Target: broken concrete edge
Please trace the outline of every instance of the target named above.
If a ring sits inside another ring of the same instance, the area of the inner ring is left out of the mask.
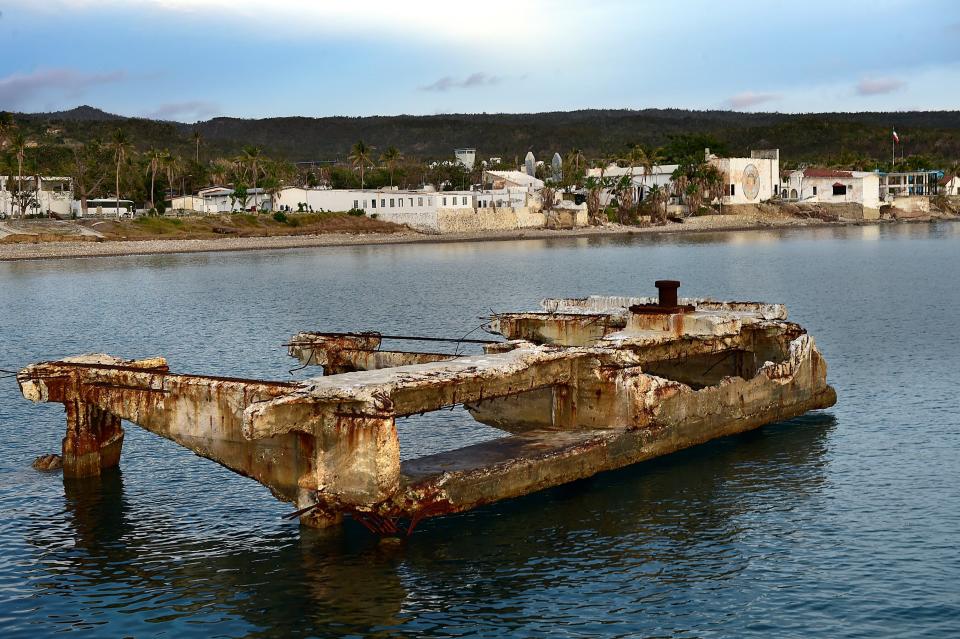
[[[804,375],[826,379],[825,363],[809,337],[803,336],[791,342],[789,360],[781,363],[767,362],[753,379],[726,378],[718,385],[697,390],[675,381],[648,375],[650,385],[643,394],[643,403],[649,408],[650,420],[643,426],[582,431],[538,431],[403,462],[400,489],[383,503],[347,506],[318,494],[313,497],[327,509],[371,513],[384,518],[405,518],[415,522],[423,518],[461,512],[508,498],[517,497],[684,449],[719,437],[739,434],[775,421],[788,420],[812,410],[828,408],[836,403],[836,392],[825,383],[814,392],[802,394],[796,402],[760,401],[735,419],[724,419],[724,406],[716,402],[716,396],[727,395],[732,401],[745,387],[765,384],[805,386]],[[462,458],[478,447],[494,448],[510,439],[526,438],[541,445],[550,440],[573,436],[572,442],[530,454],[510,456],[498,463],[479,463],[475,467],[449,471],[411,473],[411,469],[428,464],[431,458]],[[698,413],[687,413],[687,406],[707,407]],[[761,396],[755,388],[752,396]]]
[[[582,298],[545,298],[540,301],[540,308],[547,313],[578,314],[605,314],[626,315],[630,306],[657,304],[658,298],[651,297],[607,296],[593,295]],[[742,313],[754,313],[759,319],[776,320],[786,320],[788,317],[786,305],[747,301],[725,301],[708,298],[678,298],[680,305],[691,305],[702,311],[734,311]]]

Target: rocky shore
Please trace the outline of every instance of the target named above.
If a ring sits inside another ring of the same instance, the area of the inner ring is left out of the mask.
[[[395,244],[486,241],[644,235],[672,233],[687,233],[842,226],[865,223],[861,221],[826,221],[814,218],[778,217],[747,215],[710,215],[685,219],[684,223],[669,223],[663,226],[639,227],[613,224],[569,230],[526,229],[522,230],[436,235],[408,231],[389,233],[329,233],[309,235],[255,237],[228,237],[212,239],[172,239],[85,241],[55,241],[0,243],[0,261],[49,259],[226,251],[267,250],[314,247]]]

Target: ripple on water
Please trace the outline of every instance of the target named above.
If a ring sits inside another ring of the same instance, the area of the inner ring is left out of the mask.
[[[867,242],[857,229],[751,234],[350,248],[0,264],[0,296],[5,319],[1,368],[78,352],[104,351],[123,356],[167,355],[175,370],[285,379],[291,366],[279,345],[297,330],[320,329],[463,335],[487,312],[529,306],[540,297],[642,292],[665,273],[683,280],[686,294],[783,301],[823,348],[841,401],[836,408],[470,513],[425,522],[402,544],[380,544],[355,523],[334,535],[300,529],[279,517],[290,511],[264,488],[136,428],[128,429],[121,470],[96,480],[72,481],[28,468],[33,456],[57,450],[62,433],[62,408],[23,403],[13,384],[0,385],[0,628],[3,638],[45,636],[61,631],[90,636],[672,636],[952,636],[960,633],[960,563],[956,551],[960,478],[955,364],[960,358],[960,339],[952,327],[960,295],[950,279],[928,275],[958,271],[957,237],[947,226],[882,228]],[[398,422],[403,459],[501,436],[456,410]]]

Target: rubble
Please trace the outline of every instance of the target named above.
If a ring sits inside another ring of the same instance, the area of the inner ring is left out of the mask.
[[[294,503],[302,524],[319,527],[336,525],[346,513],[381,535],[412,530],[422,518],[458,512],[583,478],[835,404],[836,394],[826,382],[827,366],[812,337],[788,319],[783,305],[676,298],[678,282],[660,281],[661,298],[609,297],[543,300],[542,311],[498,314],[490,317],[489,330],[506,341],[466,340],[483,344],[483,354],[459,356],[441,353],[380,350],[384,337],[377,333],[298,333],[287,346],[303,366],[322,367],[324,374],[297,383],[172,374],[164,359],[120,360],[107,355],[87,355],[31,365],[17,374],[23,397],[36,402],[60,402],[66,406],[67,432],[62,444],[65,477],[95,476],[120,462],[125,420],[174,441],[268,487],[278,499]],[[477,421],[509,432],[508,437],[401,462],[396,419],[462,404]],[[444,342],[435,338],[393,337]]]

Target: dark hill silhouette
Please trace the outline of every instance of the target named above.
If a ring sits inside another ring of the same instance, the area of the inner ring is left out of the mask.
[[[86,105],[67,111],[17,115],[29,132],[48,137],[42,143],[68,145],[93,139],[109,140],[114,130],[121,125],[138,148],[160,147],[191,155],[190,132],[196,128],[202,133],[206,155],[236,154],[246,144],[262,146],[266,154],[295,161],[343,159],[354,143],[361,139],[381,150],[394,145],[407,156],[431,159],[451,157],[454,147],[476,147],[479,157],[499,156],[511,161],[531,150],[540,158],[579,147],[588,158],[618,152],[630,144],[665,146],[674,135],[695,134],[711,138],[732,154],[748,153],[751,148],[778,147],[785,162],[823,162],[839,158],[889,158],[892,127],[897,129],[907,154],[924,154],[945,164],[960,159],[960,111],[791,114],[671,109],[620,110],[589,110],[519,114],[448,114],[423,116],[323,117],[281,117],[257,119],[218,117],[191,125],[115,115]]]

